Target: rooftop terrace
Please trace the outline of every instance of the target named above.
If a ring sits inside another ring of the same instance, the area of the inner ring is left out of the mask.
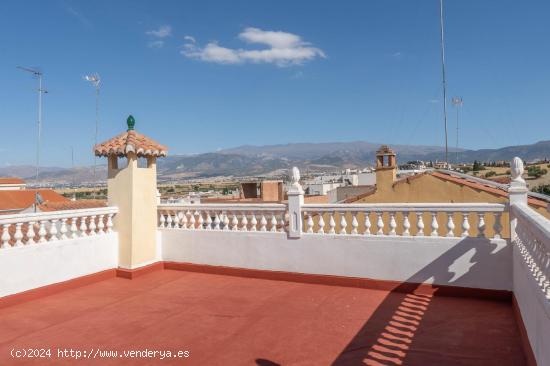
[[[518,329],[510,302],[430,295],[427,289],[415,293],[290,282],[170,270],[159,270],[132,280],[114,278],[3,309],[0,319],[0,355],[7,355],[12,348],[39,347],[115,350],[119,351],[136,349],[189,350],[191,356],[186,360],[166,360],[161,364],[218,365],[458,365],[525,365]],[[101,365],[122,364],[151,364],[151,359],[117,359],[94,361]],[[74,359],[52,359],[41,364],[74,364]],[[15,360],[15,365],[36,364],[28,360]]]

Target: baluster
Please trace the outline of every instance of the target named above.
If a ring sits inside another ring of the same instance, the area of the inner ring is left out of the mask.
[[[26,245],[31,245],[36,243],[34,240],[35,234],[34,225],[37,223],[33,221],[32,221],[28,223],[28,227],[26,235],[27,238]]]
[[[178,212],[177,210],[173,212],[172,224],[173,228],[179,229],[180,227],[181,229],[181,217],[180,212]]]
[[[383,228],[384,230],[383,213],[381,212],[377,212],[377,226],[378,228],[377,235],[384,235],[384,233]]]
[[[423,220],[423,214],[422,212],[418,212],[416,213],[417,219],[417,231],[416,236],[424,236],[424,228],[425,226]]]
[[[396,235],[396,230],[397,224],[395,218],[395,212],[391,212],[389,213],[390,217],[390,230],[389,235],[394,236]]]
[[[448,212],[447,214],[448,218],[447,223],[447,232],[446,236],[448,237],[452,237],[456,236],[454,234],[455,225],[453,219],[453,212]]]
[[[502,237],[501,234],[502,228],[503,228],[501,224],[501,218],[502,214],[500,212],[496,212],[494,216],[495,219],[493,228],[494,232],[494,237],[495,239],[499,239]]]
[[[9,230],[10,224],[3,224],[2,237],[1,236],[2,244],[1,248],[10,248],[11,246],[9,243],[11,236],[10,238]]]
[[[181,216],[181,225],[182,229],[187,230],[189,225],[188,218],[188,211],[182,211],[179,213]]]
[[[80,235],[83,237],[87,236],[87,226],[86,221],[87,217],[85,216],[80,218]],[[43,228],[43,221],[41,221],[41,225],[40,230],[44,229]]]
[[[23,246],[22,237],[23,239],[23,233],[21,229],[22,225],[22,223],[17,223],[15,224],[16,228],[14,235],[15,242],[14,246],[17,247]]]
[[[171,228],[173,227],[172,225],[173,221],[171,212],[168,212],[166,222],[167,228]]]
[[[277,220],[275,212],[272,213],[271,222],[271,226],[270,231],[272,232],[276,232],[277,230]]]
[[[211,215],[209,211],[205,211],[206,220],[205,221],[205,229],[208,230],[212,230],[212,223],[213,221]]]
[[[365,228],[364,235],[369,236],[371,235],[370,229],[371,227],[370,217],[369,219],[370,212],[365,212],[364,215],[365,215],[364,222]]]
[[[64,240],[68,239],[67,235],[65,234],[68,232],[66,223],[67,219],[68,218],[62,218],[59,232],[60,232],[60,240]]]
[[[282,214],[281,212],[280,218],[278,223],[279,227],[278,231],[280,232],[284,232],[285,230],[285,217],[286,213],[284,211]]]
[[[47,232],[45,227],[46,223],[46,221],[40,221],[39,232],[38,230],[39,239],[38,243],[43,243],[47,241],[46,238]]]
[[[402,235],[405,236],[410,236],[410,229],[411,225],[409,219],[409,212],[407,211],[403,212],[402,211],[403,217],[403,230],[404,228]]]
[[[329,212],[329,234],[335,234],[335,228],[336,224],[334,218],[334,212],[330,211],[332,212]]]
[[[346,214],[345,212],[341,212],[340,215],[340,229],[339,234],[343,235],[347,234],[346,228],[347,226],[347,222],[345,214]]]
[[[468,216],[469,216],[468,212],[464,212],[462,213],[463,217],[462,226],[462,231],[461,235],[462,237],[466,237],[469,236],[469,231],[470,227],[469,220]]]
[[[478,216],[479,217],[478,224],[478,237],[485,237],[485,227],[486,229],[485,222],[485,214],[483,213],[479,213]]]
[[[194,230],[196,229],[196,225],[195,212],[190,211],[189,214],[190,214],[189,221],[189,228],[190,230]]]
[[[237,214],[234,212],[232,212],[232,219],[231,226],[232,224],[231,230],[234,231],[238,231],[239,228],[238,227],[239,222],[238,221]]]
[[[203,211],[196,211],[195,214],[198,215],[198,221],[197,219],[198,226],[198,230],[203,230],[204,228],[203,223],[204,225]]]
[[[105,234],[104,229],[105,226],[104,221],[104,214],[100,214],[98,220],[98,233],[101,235]]]
[[[159,216],[159,227],[161,228],[165,228],[165,222],[166,220],[163,213],[161,212]]]
[[[323,216],[323,212],[320,212],[318,213],[319,217],[318,224],[319,228],[317,232],[319,234],[325,234],[324,229],[325,224]]]
[[[241,226],[241,230],[244,231],[248,231],[248,222],[247,213],[245,212],[242,213]]]
[[[250,231],[254,231],[253,232],[257,231],[257,223],[256,214],[253,212],[251,212],[250,229]]]
[[[77,218],[73,217],[71,218],[70,233],[71,231],[70,238],[72,239],[76,239],[78,236],[78,229],[76,224]]]
[[[357,212],[352,212],[352,222],[351,224],[352,228],[350,234],[355,235],[359,234],[358,233],[358,229],[357,231],[358,225],[357,216]]]
[[[224,225],[223,230],[228,230],[229,228],[229,218],[227,214],[227,213],[224,212],[224,222],[223,220]]]
[[[58,220],[56,219],[54,219],[50,221],[49,235],[50,235],[49,241],[56,241],[58,240],[57,233],[58,235],[57,224]]]
[[[220,219],[219,214],[216,210],[215,214],[214,223],[214,230],[220,230],[220,221],[221,223]]]
[[[432,230],[430,235],[433,236],[438,236],[438,232],[439,226],[437,219],[437,212],[433,212],[431,213],[432,217],[431,226]]]
[[[315,232],[313,230],[314,222],[312,216],[313,215],[309,212],[307,212],[306,215],[307,215],[306,226],[306,231],[307,233],[311,233]]]
[[[90,222],[89,226],[90,236],[94,236],[98,233],[96,233],[96,229],[97,227],[95,222],[96,220],[96,215],[92,215],[91,217],[90,215]]]
[[[265,217],[264,213],[262,213],[260,221],[260,231],[263,232],[267,231],[267,221]]]
[[[107,233],[112,233],[113,231],[113,222],[112,217],[113,219],[113,214],[108,214],[107,217]]]

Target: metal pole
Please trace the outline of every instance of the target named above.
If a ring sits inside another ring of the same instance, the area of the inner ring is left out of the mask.
[[[36,184],[38,184],[38,180],[40,163],[40,144],[41,136],[42,114],[42,75],[40,72],[38,75],[39,82],[38,95],[38,124],[37,141],[36,164],[36,177],[35,175]]]
[[[445,159],[448,169],[448,142],[447,119],[447,99],[446,84],[445,61],[445,56],[444,33],[443,8],[443,0],[440,0],[440,26],[441,48],[441,54],[442,72],[443,94],[444,121],[445,133]]]
[[[458,104],[456,107],[456,162],[457,166],[459,162],[458,159],[458,154],[459,134],[459,109],[461,105],[462,104]]]
[[[100,90],[99,88],[99,84],[97,84],[96,87],[96,122],[95,129],[94,144],[94,149],[96,144],[97,145],[98,134],[99,114],[99,94]],[[94,164],[93,171],[94,183],[96,180],[96,173],[97,155],[96,157],[94,153]]]

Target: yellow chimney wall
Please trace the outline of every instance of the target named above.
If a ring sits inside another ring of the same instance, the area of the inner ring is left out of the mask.
[[[131,269],[146,265],[158,260],[157,255],[156,233],[157,221],[157,207],[156,160],[150,157],[147,168],[139,168],[135,154],[130,153],[128,157],[128,166],[121,169],[114,169],[115,165],[110,162],[108,174],[108,202],[110,206],[117,206],[119,211],[114,220],[114,224],[119,234],[119,267]]]

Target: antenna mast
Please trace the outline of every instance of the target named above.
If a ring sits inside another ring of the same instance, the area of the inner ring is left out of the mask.
[[[441,55],[442,73],[443,95],[444,120],[445,134],[445,159],[448,169],[448,142],[447,119],[447,98],[446,83],[445,60],[445,55],[444,32],[443,7],[443,0],[440,0],[440,27]]]
[[[101,80],[99,74],[95,73],[96,74],[88,75],[84,76],[84,79],[92,83],[96,90],[96,115],[94,141],[94,146],[97,145],[98,134],[99,116],[99,104],[100,84]],[[96,166],[97,158],[94,153],[94,162],[93,171],[94,183],[96,180]]]
[[[463,104],[463,99],[460,97],[456,96],[454,97],[453,97],[451,101],[454,106],[456,107],[456,163],[458,164],[458,157],[459,151],[458,153],[459,139],[459,111]]]
[[[36,170],[35,179],[37,184],[38,182],[39,171],[40,165],[40,144],[41,140],[42,118],[42,94],[47,93],[47,90],[43,89],[42,84],[42,79],[43,73],[39,70],[23,67],[18,65],[17,68],[23,71],[29,72],[38,79],[38,111],[37,134],[36,162]]]

